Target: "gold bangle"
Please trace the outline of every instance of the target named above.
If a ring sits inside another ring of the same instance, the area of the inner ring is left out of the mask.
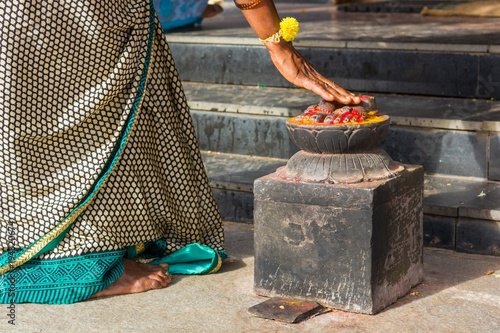
[[[253,0],[248,3],[243,4],[239,4],[234,0],[235,6],[241,10],[246,10],[251,9],[255,7],[263,1],[261,0]]]

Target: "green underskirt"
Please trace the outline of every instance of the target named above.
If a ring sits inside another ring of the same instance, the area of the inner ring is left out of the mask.
[[[107,288],[123,274],[124,266],[122,258],[127,257],[133,260],[136,257],[146,258],[154,255],[163,248],[163,241],[146,243],[146,249],[143,254],[135,255],[133,247],[126,250],[87,254],[69,258],[46,260],[33,259],[21,266],[0,276],[0,304],[26,303],[67,304],[82,301]],[[207,274],[217,269],[227,254],[223,251],[216,251],[207,246],[196,243],[192,243],[169,255],[156,258],[150,263],[154,264],[169,263],[169,274]]]

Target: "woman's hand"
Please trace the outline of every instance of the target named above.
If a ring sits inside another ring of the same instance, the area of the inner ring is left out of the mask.
[[[323,76],[293,47],[292,43],[282,41],[278,43],[267,42],[265,45],[269,52],[272,60],[279,72],[290,82],[298,86],[312,91],[326,100],[331,101],[337,101],[343,104],[356,104],[360,103],[360,98],[339,86],[332,81]]]
[[[269,52],[272,60],[279,72],[290,82],[300,87],[303,87],[312,91],[327,101],[337,101],[343,104],[356,104],[360,103],[360,99],[317,72],[315,68],[306,60],[301,56],[291,43],[281,39],[280,43],[270,42],[265,42],[265,45]],[[280,30],[280,19],[275,7],[273,0],[260,0],[250,8],[243,8],[242,13],[260,40],[265,40]],[[234,0],[239,6],[250,3],[252,1],[246,0]]]

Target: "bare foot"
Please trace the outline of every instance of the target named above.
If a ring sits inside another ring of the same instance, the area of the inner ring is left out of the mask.
[[[201,15],[202,18],[207,18],[215,16],[223,12],[223,7],[217,4],[213,4],[215,5],[208,5]]]
[[[139,263],[127,259],[123,259],[125,267],[124,272],[121,277],[106,289],[92,296],[92,298],[98,297],[109,296],[142,292],[154,289],[159,289],[167,286],[171,281],[171,275],[165,272],[168,268],[167,264],[159,265],[155,265]]]

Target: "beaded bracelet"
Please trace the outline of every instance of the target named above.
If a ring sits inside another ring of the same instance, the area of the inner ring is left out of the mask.
[[[298,33],[299,29],[299,22],[295,18],[289,17],[285,17],[287,18],[282,19],[280,23],[280,29],[274,34],[264,39],[258,39],[263,43],[270,42],[275,43],[279,43],[282,37],[286,42],[293,41]]]
[[[246,10],[251,9],[255,7],[263,1],[261,0],[253,0],[248,3],[243,4],[239,4],[234,0],[235,6],[241,10]]]

